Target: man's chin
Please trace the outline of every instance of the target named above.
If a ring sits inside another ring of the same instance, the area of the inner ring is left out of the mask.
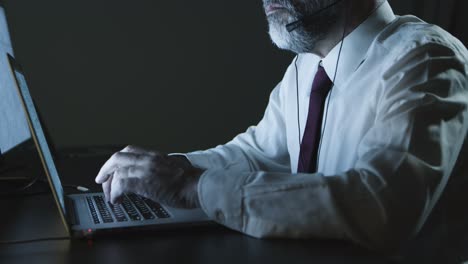
[[[290,50],[290,46],[288,42],[285,40],[281,38],[276,38],[272,36],[270,36],[271,39],[274,45],[278,48],[284,50]]]
[[[278,47],[280,49],[286,50],[290,50],[290,43],[288,38],[290,37],[288,32],[287,31],[285,26],[277,24],[273,25],[270,24],[269,34],[272,41],[274,45]]]

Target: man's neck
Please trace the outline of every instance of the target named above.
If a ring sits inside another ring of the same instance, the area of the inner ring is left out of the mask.
[[[325,58],[335,46],[343,40],[343,38],[350,34],[352,32],[362,23],[385,1],[381,0],[368,0],[360,1],[350,0],[345,2],[343,9],[341,19],[335,25],[328,35],[322,40],[317,44],[315,49],[312,53],[316,54],[322,58]]]

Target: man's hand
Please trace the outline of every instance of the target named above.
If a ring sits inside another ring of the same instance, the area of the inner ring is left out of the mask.
[[[95,180],[97,184],[102,184],[106,199],[112,203],[119,203],[125,193],[131,192],[159,202],[169,206],[183,208],[194,208],[199,207],[197,187],[199,178],[204,171],[194,167],[183,157],[169,156],[156,152],[149,151],[133,146],[129,146],[121,151],[116,153],[104,164]]]

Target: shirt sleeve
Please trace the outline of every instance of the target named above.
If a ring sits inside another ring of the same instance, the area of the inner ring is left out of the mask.
[[[285,172],[290,171],[290,163],[286,137],[286,128],[282,104],[281,91],[281,84],[278,84],[276,88],[272,91],[264,116],[257,126],[252,126],[245,132],[237,136],[230,142],[205,151],[198,151],[186,154],[172,154],[175,155],[184,155],[194,166],[205,169],[216,169],[234,167],[239,170],[252,171],[278,171]]]
[[[203,174],[198,186],[200,203],[205,212],[215,220],[233,229],[258,238],[277,237],[304,238],[310,237],[348,239],[371,248],[391,248],[410,238],[420,230],[441,195],[450,176],[468,130],[467,91],[468,84],[465,63],[455,56],[452,50],[443,46],[431,44],[412,50],[393,63],[382,75],[382,81],[385,85],[376,108],[377,113],[375,123],[362,140],[357,151],[358,159],[353,169],[336,175],[275,173],[269,172],[243,172],[235,169],[221,170],[208,170]]]

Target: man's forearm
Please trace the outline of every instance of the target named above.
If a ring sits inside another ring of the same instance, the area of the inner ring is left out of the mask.
[[[319,174],[314,175],[304,174],[292,175],[287,173],[245,172],[218,170],[207,170],[201,178],[198,187],[200,203],[205,212],[216,221],[233,229],[258,238],[275,237],[305,238],[310,237],[333,238],[345,238],[345,232],[340,222],[340,217],[335,211],[329,188],[323,176]]]

